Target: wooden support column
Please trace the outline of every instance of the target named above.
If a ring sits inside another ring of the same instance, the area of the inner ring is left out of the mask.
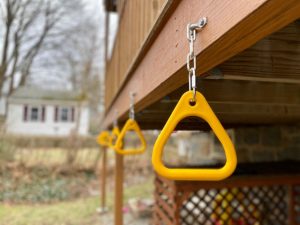
[[[106,172],[107,164],[107,149],[104,147],[102,147],[102,158],[101,181],[101,204],[102,210],[105,210],[106,208],[106,182],[107,170]]]
[[[107,169],[107,148],[102,146],[100,146],[100,157],[102,157],[101,162],[101,166],[99,176],[99,181],[100,201],[100,207],[96,210],[100,213],[104,213],[107,211],[106,202],[106,187]]]
[[[114,217],[115,225],[123,225],[123,213],[122,209],[123,205],[123,188],[124,172],[123,174],[124,164],[123,155],[117,154],[116,152],[115,159],[115,196],[114,213]]]
[[[288,210],[289,208],[288,213],[289,223],[287,224],[291,225],[295,225],[296,218],[295,215],[295,210],[294,206],[295,208],[294,192],[294,186],[291,184],[290,186],[289,184],[288,191],[289,198],[288,203]]]

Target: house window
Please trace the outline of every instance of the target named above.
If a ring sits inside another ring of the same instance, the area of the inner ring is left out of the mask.
[[[31,107],[30,114],[30,121],[38,121],[40,120],[40,116],[39,113],[40,115],[39,108],[37,107]]]
[[[60,120],[64,122],[66,122],[71,120],[70,116],[70,112],[69,108],[61,108],[60,115]]]
[[[45,107],[43,106],[29,106],[25,105],[24,108],[23,119],[24,121],[41,122],[45,121]]]
[[[55,110],[55,121],[58,122],[58,121],[63,122],[74,122],[74,115],[75,111],[74,107],[56,107]]]

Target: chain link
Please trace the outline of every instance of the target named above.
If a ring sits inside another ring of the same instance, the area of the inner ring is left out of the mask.
[[[194,51],[194,43],[196,39],[196,31],[203,28],[206,24],[207,23],[207,19],[208,18],[204,17],[196,24],[188,24],[187,27],[187,38],[189,42],[189,52],[187,56],[187,65],[189,84],[189,89],[190,91],[193,90],[193,97],[192,101],[195,102],[196,100],[196,57]]]
[[[129,118],[133,120],[135,119],[134,102],[134,98],[136,94],[137,93],[131,92],[130,93],[130,105],[129,114]]]
[[[194,42],[196,39],[196,31],[194,28],[192,31],[191,26],[191,24],[188,24],[187,29],[187,38],[189,42],[189,52],[187,56],[187,69],[190,73],[194,67],[196,70],[196,58],[194,54]]]

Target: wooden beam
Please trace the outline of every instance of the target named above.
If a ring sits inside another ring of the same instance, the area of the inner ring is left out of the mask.
[[[208,24],[202,32],[197,37],[195,48],[198,65],[197,74],[202,74],[213,68],[231,57],[242,51],[269,34],[289,24],[300,16],[300,0],[255,0],[247,1],[233,0],[229,1],[193,0],[182,0],[166,23],[166,24],[137,68],[132,74],[130,79],[119,92],[115,100],[107,112],[104,122],[105,127],[109,126],[112,122],[114,118],[114,111],[118,110],[121,116],[125,116],[129,107],[129,100],[128,93],[131,91],[136,92],[136,107],[138,111],[153,103],[182,85],[187,81],[185,65],[188,46],[185,33],[187,24],[198,20],[203,16],[208,17]]]
[[[123,174],[124,168],[124,164],[123,155],[117,154],[116,152],[115,157],[115,195],[114,214],[114,224],[117,225],[123,225],[123,188],[124,172]]]
[[[243,103],[234,103],[230,104],[228,103],[224,104],[220,103],[210,103],[211,106],[219,119],[226,128],[230,128],[242,126],[259,125],[282,124],[291,124],[300,123],[300,107],[273,106],[264,104],[260,105],[251,105]],[[151,111],[151,113],[144,114],[136,118],[141,122],[139,123],[141,128],[146,130],[149,129],[162,129],[166,122],[170,114],[166,113]],[[180,122],[180,123],[176,128],[176,130],[209,130],[209,127],[203,121],[196,118],[189,118]],[[153,117],[153,113],[160,116]],[[224,111],[224,109],[228,109]],[[252,110],[256,110],[255,112]]]
[[[242,52],[223,63],[211,71],[214,76],[214,73],[225,75],[223,76],[230,75],[229,79],[235,79],[235,77],[239,78],[243,77],[254,80],[258,79],[267,81],[292,82],[300,82],[300,20],[290,23],[290,24],[276,32],[264,38]]]
[[[203,79],[198,81],[198,86],[200,90],[204,95],[222,123],[227,127],[231,127],[241,125],[256,125],[267,124],[292,123],[300,122],[300,88],[299,84],[249,81],[227,80],[213,80]],[[177,103],[179,98],[186,89],[185,85],[162,99],[136,114],[136,118],[143,129],[158,129],[162,128]],[[206,129],[203,123],[198,120],[192,119],[186,119],[181,122],[177,129]]]

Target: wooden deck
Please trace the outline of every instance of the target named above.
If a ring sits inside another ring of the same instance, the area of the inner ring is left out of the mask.
[[[239,124],[281,123],[300,121],[300,97],[299,92],[300,72],[300,26],[297,20],[300,16],[300,2],[296,0],[264,0],[242,1],[236,0],[220,2],[208,0],[156,1],[124,1],[119,28],[112,57],[107,66],[106,81],[106,114],[103,126],[107,127],[112,124],[116,109],[119,113],[121,122],[126,119],[129,106],[129,92],[136,92],[136,107],[138,112],[137,119],[144,129],[157,129],[161,128],[174,106],[180,94],[188,88],[182,86],[187,83],[187,74],[185,66],[188,47],[186,36],[186,25],[190,22],[194,22],[204,15],[208,18],[208,24],[202,32],[198,35],[195,47],[197,56],[197,74],[202,76],[209,75],[207,79],[199,81],[202,90],[212,106],[223,122],[229,126]]]
[[[115,118],[115,111],[119,113],[118,118],[120,126],[127,119],[130,102],[129,93],[136,92],[135,102],[136,118],[142,129],[161,129],[172,111],[182,93],[188,90],[187,84],[188,78],[186,67],[186,58],[188,51],[188,42],[186,36],[186,27],[188,23],[194,23],[204,16],[208,18],[208,24],[197,36],[195,44],[195,52],[197,64],[196,74],[203,78],[198,80],[198,89],[205,96],[225,127],[243,126],[265,124],[300,123],[300,0],[254,0],[248,1],[232,0],[228,1],[206,0],[118,0],[117,11],[120,17],[119,26],[111,58],[106,64],[105,85],[105,104],[106,110],[102,128],[110,128]],[[116,159],[115,216],[115,224],[122,225],[123,158],[117,155]],[[208,129],[203,122],[195,123],[196,118],[188,118],[181,122],[177,129]],[[163,213],[157,207],[156,224],[163,220],[165,215],[174,213],[174,209]],[[284,181],[282,185],[293,188],[293,183]],[[180,218],[174,214],[171,219]],[[166,218],[166,224],[176,224],[167,222],[170,218]],[[282,181],[272,180],[277,183]],[[238,185],[235,181],[232,185]]]
[[[154,28],[154,26],[161,12],[165,6],[166,0],[133,0],[127,1],[123,0],[118,2],[118,11],[120,19],[119,25],[111,59],[108,61],[105,79],[106,92],[105,93],[105,104],[107,108],[109,107],[121,88],[129,77],[130,72],[134,67],[138,60],[139,56],[144,49],[142,49],[147,41],[150,34]]]

